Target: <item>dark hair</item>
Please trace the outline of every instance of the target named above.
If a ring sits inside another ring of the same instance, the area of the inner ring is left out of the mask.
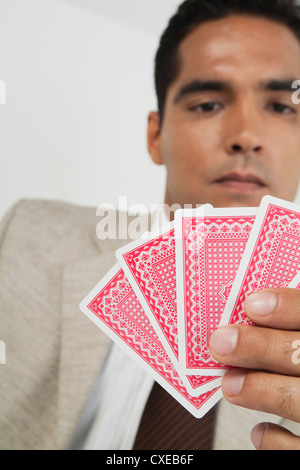
[[[179,71],[179,63],[177,51],[180,43],[191,31],[201,23],[208,21],[224,18],[232,14],[240,14],[245,15],[258,16],[273,20],[289,27],[300,41],[300,8],[297,0],[186,0],[179,7],[176,13],[170,20],[168,25],[161,38],[155,59],[155,85],[161,124],[162,123],[166,96],[169,87],[176,78]]]

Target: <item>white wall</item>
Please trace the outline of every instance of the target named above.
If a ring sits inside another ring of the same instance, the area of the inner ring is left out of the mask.
[[[19,198],[58,199],[82,205],[97,205],[104,202],[118,205],[119,195],[127,195],[129,204],[139,202],[149,206],[163,200],[165,171],[151,162],[146,146],[146,124],[148,111],[156,108],[153,79],[153,60],[160,33],[179,2],[174,0],[49,0],[0,0],[0,79],[6,83],[6,104],[0,104],[0,217]]]
[[[165,175],[164,168],[155,166],[151,161],[146,148],[146,123],[148,111],[156,108],[153,78],[153,61],[160,34],[181,0],[0,0],[0,80],[6,83],[6,104],[0,104],[0,217],[19,198],[59,199],[77,204],[96,206],[105,202],[118,206],[120,196],[127,196],[128,204],[143,203],[148,207],[163,200]]]

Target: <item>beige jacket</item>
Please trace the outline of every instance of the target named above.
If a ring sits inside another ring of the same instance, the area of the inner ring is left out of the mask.
[[[6,364],[0,364],[0,449],[67,449],[98,373],[104,362],[111,341],[80,311],[78,305],[85,296],[116,262],[113,252],[127,240],[98,240],[96,233],[97,218],[95,209],[80,207],[60,202],[22,200],[12,207],[0,224],[0,339],[6,344]],[[232,406],[222,399],[218,413],[214,449],[252,449],[250,433],[253,426],[263,420],[283,423],[280,418]],[[300,426],[283,420],[284,425],[300,434]]]

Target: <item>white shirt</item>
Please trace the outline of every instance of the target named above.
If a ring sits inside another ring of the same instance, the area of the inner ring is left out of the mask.
[[[154,382],[151,376],[133,361],[120,347],[113,342],[104,366],[101,370],[78,426],[77,430],[69,449],[88,450],[130,450],[133,445],[143,411]]]

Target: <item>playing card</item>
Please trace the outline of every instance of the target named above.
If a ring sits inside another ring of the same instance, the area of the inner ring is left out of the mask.
[[[216,208],[204,207],[200,210],[186,209],[177,211],[175,215],[176,267],[179,343],[179,359],[182,369],[186,373],[223,375],[229,367],[219,363],[211,356],[209,346],[211,334],[218,326],[232,285],[254,222],[257,208]]]
[[[265,196],[262,200],[234,282],[219,325],[238,323],[251,324],[244,311],[243,303],[247,295],[253,292],[264,288],[279,287],[287,287],[300,269],[300,206],[271,196]]]
[[[300,273],[299,271],[296,275],[288,285],[287,287],[291,288],[300,289]]]
[[[103,331],[126,352],[129,356],[135,360],[169,393],[191,413],[198,418],[202,417],[222,396],[221,388],[219,387],[195,397],[190,396],[175,369],[158,338],[123,271],[117,263],[86,297],[80,304],[80,309]]]
[[[143,308],[173,364],[190,395],[196,396],[205,388],[210,389],[221,385],[221,378],[210,375],[193,375],[187,376],[181,372],[179,367],[176,286],[175,255],[174,223],[169,223],[162,228],[152,232],[116,251],[116,256]]]

